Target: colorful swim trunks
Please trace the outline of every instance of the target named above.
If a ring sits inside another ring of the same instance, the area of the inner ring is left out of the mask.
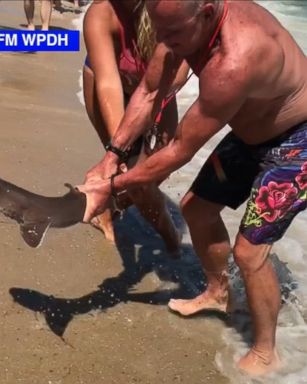
[[[253,244],[271,244],[278,240],[282,237],[296,215],[307,207],[307,121],[295,126],[279,137],[258,145],[247,145],[238,138],[231,132],[221,141],[203,167],[192,185],[191,190],[199,197],[212,202],[235,209],[248,199],[245,213],[240,225],[240,233]]]

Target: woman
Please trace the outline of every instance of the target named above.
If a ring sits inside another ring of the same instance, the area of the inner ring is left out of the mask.
[[[85,104],[88,115],[104,146],[109,143],[118,126],[130,97],[143,76],[145,69],[155,47],[155,39],[143,0],[106,0],[92,3],[85,16],[84,23],[84,30],[85,42],[88,54],[83,70]],[[127,192],[131,200],[162,237],[169,252],[174,255],[179,251],[179,238],[166,207],[163,195],[155,184],[147,186],[147,187]],[[149,140],[141,137],[131,151],[141,161],[156,150],[167,144],[174,134],[178,121],[176,101],[174,97],[163,110],[157,134]],[[103,230],[107,239],[114,241],[114,235],[111,208],[101,215],[94,219],[94,225]],[[188,67],[184,66],[180,72],[178,84],[183,83],[186,78]],[[128,165],[135,159],[129,159]]]

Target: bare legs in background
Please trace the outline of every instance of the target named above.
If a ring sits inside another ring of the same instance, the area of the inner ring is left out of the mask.
[[[42,23],[42,27],[41,29],[46,31],[49,30],[49,26],[51,17],[52,9],[52,0],[40,0],[40,14]],[[24,8],[28,24],[27,29],[30,30],[35,30],[34,17],[35,4],[35,0],[24,0]]]

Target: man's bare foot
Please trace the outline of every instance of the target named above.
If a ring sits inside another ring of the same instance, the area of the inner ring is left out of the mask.
[[[113,243],[115,243],[115,237],[111,214],[110,209],[108,209],[102,214],[95,217],[91,220],[91,225],[100,230],[104,233],[106,239],[112,242]]]
[[[228,293],[226,292],[222,295],[218,297],[213,295],[207,291],[196,297],[192,299],[187,300],[177,299],[171,299],[168,304],[169,308],[173,311],[177,312],[184,316],[189,316],[205,310],[213,310],[226,313],[227,309]]]
[[[244,357],[242,357],[238,363],[238,367],[243,371],[248,374],[252,376],[262,376],[268,374],[277,370],[281,367],[281,362],[276,350],[271,353],[263,353],[258,351],[252,348]]]
[[[33,24],[28,24],[27,29],[30,31],[34,31],[35,29],[35,25]]]

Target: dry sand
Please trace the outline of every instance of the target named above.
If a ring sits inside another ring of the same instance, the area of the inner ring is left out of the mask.
[[[202,317],[186,320],[167,311],[166,302],[174,293],[170,289],[189,290],[194,295],[198,286],[190,282],[190,277],[197,282],[202,277],[196,262],[174,266],[163,258],[163,251],[160,241],[132,209],[117,226],[119,250],[105,241],[101,233],[86,225],[79,225],[66,230],[50,230],[41,248],[35,250],[26,246],[22,241],[16,224],[1,216],[0,333],[1,337],[0,360],[0,384],[43,384],[178,383],[227,383],[226,379],[217,373],[214,363],[215,352],[221,345],[220,335],[222,322],[213,317]],[[59,195],[65,191],[64,182],[80,183],[86,170],[102,156],[102,149],[81,105],[77,98],[79,72],[84,58],[84,50],[80,53],[0,53],[0,100],[1,121],[0,138],[0,177],[33,191],[46,195]],[[22,1],[0,0],[0,28],[20,28],[25,21]],[[72,19],[76,17],[65,2],[66,13],[54,15],[51,25],[70,29]],[[162,249],[160,257],[156,256],[156,249]]]

